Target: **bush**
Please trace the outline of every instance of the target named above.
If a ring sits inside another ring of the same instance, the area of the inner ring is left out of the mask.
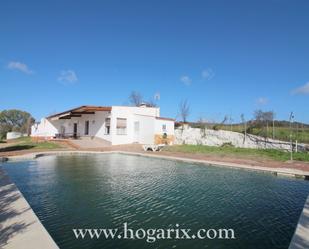
[[[247,133],[252,134],[253,132],[253,127],[251,126],[249,127],[247,127],[246,132]]]
[[[220,128],[218,125],[214,125],[213,128],[213,130],[217,131],[221,129]]]

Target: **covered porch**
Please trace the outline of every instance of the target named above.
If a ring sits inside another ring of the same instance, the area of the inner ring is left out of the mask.
[[[47,117],[47,120],[55,126],[57,130],[57,133],[55,133],[55,139],[78,139],[84,137],[93,137],[97,135],[97,133],[102,132],[101,130],[107,116],[109,116],[111,111],[111,107],[97,106],[82,106],[63,112],[51,115]]]

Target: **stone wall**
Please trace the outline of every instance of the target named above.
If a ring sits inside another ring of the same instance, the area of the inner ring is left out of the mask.
[[[164,136],[160,134],[156,134],[155,137],[155,144],[165,144],[169,145],[173,144],[175,140],[175,136],[171,135],[167,135],[165,138]]]
[[[7,140],[14,139],[24,136],[23,135],[21,132],[9,132],[6,134],[6,138]]]
[[[197,145],[220,146],[226,143],[231,143],[233,146],[243,148],[256,148],[271,149],[290,150],[290,143],[284,141],[269,139],[249,134],[245,135],[241,133],[222,130],[203,129],[197,128],[193,128],[190,127],[186,128],[181,128],[175,129],[175,144],[188,144]],[[298,150],[304,150],[305,146],[306,145],[300,144],[298,146]],[[295,150],[295,143],[294,148]]]

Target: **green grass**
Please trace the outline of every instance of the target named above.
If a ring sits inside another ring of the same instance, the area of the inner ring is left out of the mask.
[[[56,143],[48,141],[39,142],[35,142],[31,140],[31,137],[23,137],[16,139],[9,143],[6,144],[9,146],[2,147],[0,148],[0,152],[5,152],[22,150],[37,149],[42,149],[46,150],[62,148],[62,146]]]
[[[308,143],[309,145],[309,128],[299,128],[293,127],[292,130],[292,137],[293,141],[297,140],[300,143]],[[275,127],[274,132],[274,138],[279,140],[288,141],[290,140],[290,128],[288,127]],[[271,124],[268,129],[268,136],[265,128],[262,130],[258,128],[253,128],[251,134],[256,135],[262,136],[266,136],[270,138],[273,138],[273,134],[272,127]],[[229,125],[224,125],[220,126],[221,131],[222,130],[228,130],[228,131],[232,130],[232,131],[244,133],[244,127],[241,125],[232,125],[232,127]]]
[[[228,146],[224,147],[218,147],[199,145],[176,145],[174,146],[165,147],[163,151],[177,152],[190,153],[195,154],[195,153],[212,155],[221,156],[228,156],[248,158],[261,158],[270,159],[278,161],[288,161],[290,158],[290,154],[291,153],[272,149],[259,149],[237,148]],[[297,152],[299,153],[293,153],[294,160],[303,161],[309,161],[309,153]]]

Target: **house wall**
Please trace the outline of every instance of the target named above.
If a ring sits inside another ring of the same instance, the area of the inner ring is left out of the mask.
[[[91,136],[95,136],[106,140],[111,142],[112,140],[111,132],[110,134],[106,134],[105,131],[105,119],[107,118],[111,118],[111,113],[109,112],[98,111],[100,112],[96,112],[96,119],[95,123],[92,128],[91,132]]]
[[[41,119],[41,122],[32,126],[31,136],[36,137],[53,137],[57,134],[61,133],[61,127],[63,127],[66,133],[73,133],[74,129],[74,123],[77,123],[77,131],[78,135],[82,136],[86,136],[85,133],[85,123],[88,119],[89,123],[89,136],[96,136],[111,142],[111,135],[105,134],[105,118],[110,117],[110,113],[108,112],[99,111],[94,114],[85,114],[80,117],[73,117],[69,119],[49,120],[45,118]]]
[[[153,144],[154,142],[155,121],[155,117],[142,115],[134,115],[134,122],[139,122],[139,131],[136,135],[134,130],[134,138],[135,140],[132,142],[137,142],[141,144]]]
[[[152,116],[157,117],[155,116],[160,116],[160,108],[156,107],[143,107],[125,106],[112,106],[112,111],[125,111],[132,114],[141,115],[145,115]]]
[[[173,144],[175,139],[174,132],[174,121],[170,120],[159,119],[155,119],[155,128],[154,143],[157,144]],[[166,129],[164,131],[163,129],[163,125],[166,125]],[[166,134],[166,136],[163,135]]]
[[[160,109],[158,108],[144,107],[146,108],[140,107],[116,106],[113,106],[111,116],[111,129],[112,143],[113,145],[122,144],[130,144],[136,142],[143,144],[149,143],[153,143],[154,139],[154,117],[160,114]],[[117,124],[117,118],[127,118],[127,130],[126,135],[118,135],[116,126]],[[140,124],[140,133],[138,137],[138,141],[136,141],[134,130],[134,122],[139,120]],[[152,136],[149,135],[152,134]]]
[[[55,125],[45,118],[42,118],[40,122],[35,124],[31,127],[31,136],[34,137],[51,137],[55,136],[56,133],[58,133],[58,131]]]
[[[73,132],[73,123],[77,122],[77,129],[80,136],[98,137],[111,142],[111,135],[105,134],[105,119],[112,116],[111,115],[110,113],[105,111],[96,111],[95,114],[83,114],[82,117],[74,117],[70,120],[66,121],[70,123],[71,123],[69,130],[69,132]],[[86,121],[89,121],[89,134],[85,136],[85,131]]]
[[[133,123],[133,110],[131,109],[132,110],[125,108],[114,108],[113,106],[111,114],[111,133],[112,145],[125,144],[129,144],[133,142],[133,128],[134,130]],[[128,121],[126,123],[127,125],[126,130],[126,134],[120,135],[117,134],[117,118],[124,118]]]
[[[155,122],[155,133],[157,134],[161,134],[166,133],[168,135],[174,135],[174,121],[170,120],[156,119]],[[166,131],[163,131],[163,127],[164,123],[166,126]]]
[[[61,133],[61,127],[64,127],[66,133],[73,133],[74,123],[77,123],[77,133],[81,136],[85,136],[85,122],[89,120],[89,136],[94,137],[98,137],[110,141],[112,145],[125,144],[130,144],[136,142],[142,144],[153,144],[155,141],[155,135],[163,135],[162,125],[166,123],[166,133],[170,136],[174,136],[174,121],[156,119],[160,114],[160,108],[140,107],[113,106],[111,112],[101,111],[96,111],[95,114],[85,114],[80,117],[72,117],[71,119],[53,120],[42,119],[40,124],[33,126],[31,136],[54,137],[56,134]],[[127,122],[126,134],[123,135],[117,134],[117,118],[125,118]],[[110,134],[105,134],[105,120],[107,117],[111,118],[110,130]],[[137,135],[134,130],[134,122],[139,122],[139,131]]]

